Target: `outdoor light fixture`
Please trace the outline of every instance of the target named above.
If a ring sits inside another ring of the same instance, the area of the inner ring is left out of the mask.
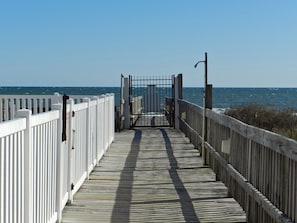
[[[202,62],[206,63],[205,62],[207,61],[198,61],[194,66],[194,68],[197,68],[197,65]]]
[[[204,85],[203,106],[203,115],[202,132],[202,148],[201,150],[202,154],[203,164],[206,164],[206,157],[205,153],[206,153],[205,149],[206,133],[206,114],[207,100],[208,96],[206,95],[207,93],[207,85],[208,87],[207,78],[207,53],[205,53],[205,60],[203,61],[198,61],[194,66],[194,68],[198,68],[197,67],[199,63],[204,63],[205,65],[205,81]]]

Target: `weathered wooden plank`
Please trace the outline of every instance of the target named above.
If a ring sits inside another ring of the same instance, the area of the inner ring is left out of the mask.
[[[228,197],[228,191],[224,184],[216,180],[216,176],[212,170],[204,166],[198,152],[180,132],[169,128],[163,129],[143,129],[125,131],[116,135],[115,141],[105,156],[75,196],[73,204],[64,208],[62,222],[156,222],[246,222],[246,217],[242,209],[234,199]]]
[[[227,127],[250,139],[275,151],[288,157],[292,159],[297,160],[297,144],[296,140],[290,139],[279,134],[274,133],[266,130],[246,124],[232,117],[225,115],[217,113],[211,110],[207,110],[207,117],[222,125]]]

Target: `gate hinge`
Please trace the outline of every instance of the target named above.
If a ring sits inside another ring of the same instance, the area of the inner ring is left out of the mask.
[[[72,111],[72,117],[75,117],[75,113],[76,112]]]
[[[74,184],[72,182],[71,186],[71,190],[75,189],[74,188]]]
[[[76,149],[74,148],[76,147],[72,147],[72,150]]]

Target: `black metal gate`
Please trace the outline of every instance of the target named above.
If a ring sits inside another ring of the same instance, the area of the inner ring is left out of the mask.
[[[142,127],[158,127],[173,126],[174,102],[173,98],[174,92],[174,76],[152,77],[141,77],[129,76],[129,83],[130,87],[129,91],[130,97],[130,112],[133,126]]]

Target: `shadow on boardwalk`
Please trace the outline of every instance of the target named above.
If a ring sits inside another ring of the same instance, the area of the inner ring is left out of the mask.
[[[112,223],[117,222],[119,221],[118,216],[119,212],[121,212],[121,219],[122,223],[129,222],[129,215],[130,211],[129,211],[131,203],[132,197],[133,177],[134,179],[133,174],[136,167],[137,160],[140,148],[140,144],[142,135],[142,131],[138,130],[133,130],[135,131],[133,141],[132,139],[131,147],[130,151],[126,159],[126,161],[123,169],[121,173],[119,184],[116,194],[115,202],[112,213],[111,221]],[[121,199],[123,194],[125,194],[125,199]],[[124,211],[120,210],[124,209]]]
[[[200,222],[195,212],[194,206],[193,206],[191,198],[188,192],[179,176],[177,171],[178,165],[177,159],[175,158],[171,142],[166,131],[163,129],[161,129],[162,134],[165,142],[168,158],[170,162],[170,169],[168,170],[173,184],[180,199],[181,207],[185,221],[186,222]]]
[[[134,130],[135,132],[133,140],[131,144],[131,149],[128,155],[126,160],[125,165],[121,174],[119,185],[116,195],[115,203],[112,214],[111,222],[118,222],[118,215],[120,211],[124,209],[124,210],[121,214],[121,222],[129,222],[130,205],[131,205],[133,185],[133,174],[136,167],[137,160],[140,148],[140,144],[141,140],[142,132],[141,130]],[[200,222],[196,214],[191,198],[177,172],[178,164],[174,154],[170,139],[165,129],[160,129],[164,140],[167,154],[170,165],[170,169],[168,169],[169,174],[171,178],[172,182],[179,197],[178,201],[181,203],[181,208],[184,218],[185,222]],[[125,194],[125,200],[121,199],[123,194]],[[153,202],[142,202],[142,204],[148,204]]]
[[[115,141],[103,159],[95,169],[90,176],[90,180],[86,181],[74,198],[73,204],[64,208],[62,222],[84,222],[89,223],[100,222],[107,223],[150,222],[154,223],[163,222],[245,222],[246,218],[241,208],[233,198],[228,197],[228,192],[223,183],[216,181],[215,175],[211,169],[204,166],[198,152],[185,136],[179,131],[169,128],[138,128],[117,133]]]

